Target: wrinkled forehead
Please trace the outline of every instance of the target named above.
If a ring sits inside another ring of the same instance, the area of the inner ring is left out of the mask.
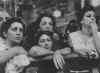
[[[23,28],[22,24],[18,22],[14,22],[11,24],[11,28],[17,28],[15,27],[19,28]]]

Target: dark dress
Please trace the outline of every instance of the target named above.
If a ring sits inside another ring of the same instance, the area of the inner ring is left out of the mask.
[[[86,70],[90,71],[89,73],[91,73],[91,71],[92,69],[98,66],[99,62],[99,58],[98,60],[94,59],[90,59],[81,57],[78,57],[74,58],[66,59],[66,63],[64,71],[65,73],[69,72],[70,73],[71,70],[75,71],[79,71]]]
[[[41,60],[43,61],[39,61],[33,62],[27,67],[23,70],[23,73],[26,73],[26,70],[33,67],[33,71],[31,68],[29,72],[30,73],[56,73],[57,70],[56,69],[54,66],[53,61],[49,60]]]

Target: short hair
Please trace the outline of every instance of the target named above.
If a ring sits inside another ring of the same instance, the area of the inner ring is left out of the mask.
[[[6,20],[6,21],[2,23],[1,28],[1,37],[5,39],[3,32],[8,32],[8,30],[11,26],[12,23],[17,22],[21,23],[24,29],[23,34],[25,34],[25,25],[20,18],[14,17],[12,18],[10,18]]]

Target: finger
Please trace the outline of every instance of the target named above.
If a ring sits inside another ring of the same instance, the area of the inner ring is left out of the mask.
[[[57,60],[56,62],[55,55],[53,58],[53,62],[56,68],[59,69],[59,68],[57,64]]]
[[[62,60],[62,63],[65,64],[65,60],[64,60],[63,56],[61,56]]]
[[[63,63],[61,58],[60,55],[57,59],[58,66],[62,69],[63,69]]]
[[[66,63],[65,62],[62,56],[61,55],[57,58],[59,58],[59,62],[60,62],[62,66]]]
[[[57,67],[62,69],[62,63],[59,55],[56,55],[55,58],[57,66]]]

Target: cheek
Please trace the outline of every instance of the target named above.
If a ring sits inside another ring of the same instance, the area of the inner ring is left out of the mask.
[[[84,17],[83,20],[84,21],[88,20],[88,18],[86,17]]]
[[[24,33],[22,32],[19,34],[23,37],[24,37]]]
[[[7,36],[9,37],[13,37],[14,35],[15,34],[11,31],[8,31]]]
[[[41,24],[40,25],[40,29],[46,28],[45,27],[45,25]]]
[[[53,29],[53,27],[54,26],[50,25],[50,28]]]
[[[52,48],[53,43],[51,42],[49,42],[49,46],[51,46]]]
[[[44,45],[44,43],[39,42],[38,45],[40,45],[42,48]]]

